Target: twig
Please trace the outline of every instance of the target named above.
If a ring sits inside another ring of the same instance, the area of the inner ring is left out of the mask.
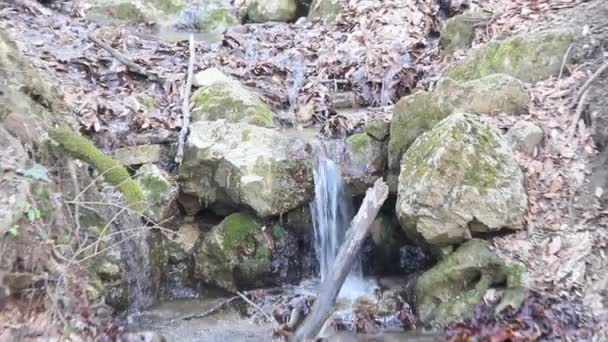
[[[574,101],[573,107],[577,107],[582,98],[584,94],[591,85],[594,80],[596,79],[604,72],[608,69],[608,62],[606,62],[590,77],[578,91]]]
[[[93,32],[89,32],[87,36],[89,40],[105,50],[120,62],[126,66],[129,71],[142,75],[146,77],[152,81],[158,81],[159,79],[158,75],[155,74],[138,65],[121,53],[95,36]]]
[[[175,161],[179,166],[183,159],[185,141],[189,128],[191,113],[190,115],[189,101],[192,84],[195,55],[194,36],[191,34],[189,38],[189,60],[186,81],[182,94],[183,97],[182,102],[182,127],[179,135],[177,151]]]
[[[569,57],[571,51],[574,44],[572,42],[568,48],[563,58],[559,74],[557,80],[559,82],[561,80],[566,63]]]
[[[577,125],[581,118],[584,111],[586,99],[588,95],[590,89],[586,89],[588,90],[585,90],[577,104],[574,121],[572,123],[569,129],[568,140],[572,139],[576,131]]]
[[[280,327],[276,320],[268,314],[258,305],[245,296],[246,295],[241,292],[237,291],[236,293],[245,301],[252,306],[262,314],[268,321],[272,323],[273,326],[276,331],[280,330]]]
[[[189,315],[174,319],[169,323],[172,323],[180,320],[184,320],[201,319],[211,315],[215,313],[226,306],[230,304],[236,300],[241,299],[241,297],[237,295],[222,301],[211,308],[203,312]]]

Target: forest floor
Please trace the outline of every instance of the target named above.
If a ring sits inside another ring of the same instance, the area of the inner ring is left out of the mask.
[[[478,29],[475,45],[517,33],[560,27],[573,28],[583,33],[572,49],[577,64],[564,64],[562,76],[528,86],[532,95],[527,118],[543,128],[546,136],[542,145],[533,156],[516,155],[526,174],[530,208],[526,218],[527,230],[495,238],[494,245],[499,253],[527,265],[529,287],[550,298],[575,304],[573,315],[588,320],[580,326],[593,327],[597,341],[608,340],[608,212],[604,206],[608,192],[607,159],[602,144],[608,131],[605,104],[608,93],[608,76],[599,76],[582,100],[580,88],[606,60],[605,50],[608,46],[608,3],[601,0],[581,2],[573,0],[502,1],[492,0],[486,5],[494,14],[488,25]],[[262,95],[262,99],[283,115],[285,125],[295,125],[291,117],[300,105],[315,100],[315,119],[320,131],[327,135],[355,132],[368,118],[380,115],[390,117],[391,104],[414,89],[429,89],[448,66],[460,58],[441,59],[435,42],[427,34],[441,28],[441,20],[426,2],[386,0],[372,4],[364,2],[347,10],[341,19],[330,25],[306,21],[238,26],[225,32],[220,42],[197,41],[195,72],[210,67],[219,67]],[[26,56],[63,89],[67,103],[80,122],[82,132],[89,134],[106,152],[124,146],[175,142],[180,125],[180,98],[188,62],[188,44],[187,40],[165,41],[147,27],[102,27],[84,20],[76,3],[55,1],[50,8],[31,1],[0,2],[0,24],[9,32]],[[91,34],[97,36],[146,70],[146,75],[133,73],[87,37]],[[134,98],[143,93],[153,96],[154,107],[144,108]],[[508,128],[523,117],[499,117],[495,119],[502,128]],[[343,107],[360,107],[363,115],[349,117],[339,113]],[[411,32],[407,39],[395,40],[394,33],[405,25]],[[358,82],[344,82],[363,67],[367,71]],[[405,55],[412,60],[408,68],[399,63]],[[419,6],[409,11],[393,11],[404,6]],[[341,96],[350,99],[346,105],[334,100]]]

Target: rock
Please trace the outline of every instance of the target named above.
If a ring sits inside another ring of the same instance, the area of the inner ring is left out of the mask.
[[[215,227],[194,247],[194,260],[195,264],[194,277],[210,284],[232,291],[268,286],[279,285],[284,278],[277,275],[285,270],[273,268],[274,258],[273,254],[287,239],[288,233],[279,226],[274,226],[269,229],[263,226],[262,222],[250,214],[242,213],[236,213],[225,218],[219,225]],[[295,248],[291,253],[296,253]]]
[[[210,68],[195,74],[194,84],[200,87],[192,96],[191,101],[194,107],[192,111],[192,122],[205,121],[213,121],[223,119],[232,123],[246,123],[263,127],[273,127],[276,114],[253,93],[247,89],[238,82],[215,68]]]
[[[520,269],[508,267],[503,260],[490,250],[489,246],[484,240],[473,239],[464,243],[452,254],[429,270],[420,275],[417,281],[415,289],[417,310],[420,320],[426,323],[433,321],[438,324],[444,324],[450,321],[462,321],[472,318],[476,306],[482,299],[487,290],[494,285],[503,284],[508,277],[513,277],[512,273],[520,273]],[[512,284],[507,283],[508,288],[515,290],[520,289]]]
[[[507,143],[498,130],[482,122],[478,115],[457,113],[451,115],[437,124],[434,128],[417,139],[403,156],[400,173],[396,211],[402,227],[411,239],[421,240],[431,245],[442,246],[459,243],[470,238],[472,234],[479,233],[495,232],[503,228],[514,229],[522,229],[524,215],[527,208],[527,197],[524,184],[524,176]]]
[[[216,202],[248,207],[252,209],[261,217],[276,216],[303,205],[310,199],[313,187],[312,172],[312,158],[307,144],[298,139],[285,136],[273,130],[245,124],[230,124],[223,121],[198,122],[191,125],[189,138],[186,144],[184,160],[179,170],[180,184],[184,194],[197,196],[202,204],[208,206]]]
[[[534,153],[535,148],[542,142],[544,134],[542,128],[530,122],[524,121],[519,121],[507,132],[506,136],[507,140],[511,143],[514,148],[530,155]]]
[[[443,29],[442,29],[439,43],[443,54],[446,55],[450,55],[457,50],[470,48],[475,37],[475,25],[482,21],[487,15],[481,12],[475,12],[455,16],[447,20]]]
[[[383,119],[377,118],[371,120],[367,122],[364,128],[365,133],[366,133],[370,136],[376,140],[380,141],[384,141],[388,137],[390,128],[390,123]]]
[[[4,236],[9,230],[13,229],[25,211],[28,204],[27,197],[30,192],[30,185],[27,180],[17,176],[14,172],[18,170],[24,171],[28,157],[21,143],[6,131],[0,123],[0,157],[3,163],[3,169],[6,168],[3,172],[7,180],[0,182],[0,236]],[[16,168],[12,172],[7,168],[9,167]]]
[[[536,82],[558,75],[566,52],[574,39],[574,35],[571,31],[563,30],[556,30],[519,35],[505,40],[491,42],[473,52],[466,58],[447,73],[447,77],[457,80],[464,81],[472,80],[496,73],[508,74],[525,82]]]
[[[129,332],[125,333],[122,337],[122,341],[127,342],[165,342],[166,340],[164,336],[156,332],[150,331],[143,331],[141,332]]]
[[[172,16],[178,15],[183,6],[182,0],[86,0],[83,5],[86,18],[89,20],[103,23],[112,22],[136,24],[143,23],[158,23]]]
[[[153,164],[144,164],[137,172],[134,178],[143,191],[146,202],[146,207],[144,214],[156,222],[160,222],[174,215],[177,211],[176,199],[178,194],[178,189],[177,185],[174,181],[169,179],[168,175],[162,170]]]
[[[313,120],[313,116],[315,108],[314,102],[313,101],[309,101],[308,103],[298,109],[298,110],[295,114],[295,118],[297,123],[305,125],[308,124],[312,124]]]
[[[219,33],[231,27],[239,24],[238,20],[230,3],[228,0],[209,0],[201,2],[197,2],[183,10],[174,25],[177,29],[184,30],[196,30],[207,33]]]
[[[189,276],[193,273],[194,267],[193,257],[194,247],[202,234],[197,225],[193,224],[182,224],[175,233],[170,235],[165,241],[165,246],[168,260],[166,270],[163,276],[164,281],[162,284],[164,292],[171,298],[192,298],[197,296],[196,285]]]
[[[111,152],[112,157],[124,165],[129,166],[151,163],[158,163],[162,161],[166,161],[171,160],[171,155],[173,155],[173,146],[162,144],[148,144],[146,145],[138,145],[125,147],[116,149]]]
[[[388,146],[389,166],[390,170],[398,170],[402,155],[416,139],[421,134],[431,129],[438,122],[454,112],[466,112],[484,114],[491,114],[499,112],[510,114],[519,114],[527,111],[527,106],[530,100],[528,92],[522,82],[510,76],[502,74],[494,74],[480,79],[462,83],[446,78],[433,92],[419,92],[407,97],[402,98],[394,107],[390,130],[390,137]]]
[[[360,194],[365,192],[378,178],[382,177],[384,171],[386,167],[387,152],[385,143],[375,140],[370,136],[364,133],[361,133],[352,135],[346,139],[345,156],[341,167],[344,178],[351,188],[352,194]]]
[[[262,23],[271,21],[284,22],[290,21],[295,18],[297,7],[297,0],[244,0],[244,2],[239,9],[239,14],[242,18],[255,23]]]
[[[405,295],[402,290],[398,289],[390,289],[383,291],[377,305],[377,313],[380,315],[393,315],[399,313],[402,308],[405,301]]]
[[[333,21],[343,10],[341,0],[313,0],[312,5],[311,3],[308,18],[322,18],[328,21]]]

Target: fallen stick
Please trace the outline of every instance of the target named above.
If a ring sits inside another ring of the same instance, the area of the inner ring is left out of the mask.
[[[209,316],[215,313],[226,306],[237,300],[243,299],[239,296],[234,296],[222,301],[216,305],[207,310],[206,311],[181,317],[173,320],[170,322],[175,322],[180,320],[184,320],[201,319]]]
[[[89,32],[87,36],[89,40],[105,50],[116,59],[121,63],[125,65],[129,71],[139,74],[146,77],[152,81],[156,81],[160,78],[155,74],[147,70],[143,67],[137,64],[132,61],[127,57],[98,38],[93,32]]]
[[[182,94],[183,95],[181,111],[182,111],[182,126],[179,134],[177,151],[175,161],[178,165],[182,163],[183,158],[185,141],[189,128],[191,113],[190,115],[189,101],[192,84],[195,55],[194,39],[192,33],[189,38],[189,54],[190,52],[186,81]]]
[[[301,326],[296,330],[295,337],[296,341],[302,341],[313,340],[319,332],[326,320],[330,317],[340,290],[353,265],[365,239],[368,234],[372,224],[378,213],[382,205],[388,196],[388,187],[382,179],[378,179],[372,188],[367,190],[366,195],[358,212],[353,220],[345,241],[341,246],[329,276],[322,282],[318,297],[310,313],[305,319]]]
[[[576,132],[576,129],[581,118],[585,108],[585,104],[587,97],[589,93],[589,89],[588,89],[586,90],[585,90],[577,104],[574,121],[573,121],[569,130],[568,138],[569,140],[573,138]]]

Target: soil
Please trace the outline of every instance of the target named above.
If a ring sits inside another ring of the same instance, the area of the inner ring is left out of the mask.
[[[516,118],[500,116],[494,119],[500,127],[508,128],[521,118],[538,124],[545,132],[544,140],[533,156],[516,155],[527,177],[530,208],[526,218],[527,230],[494,238],[493,243],[499,253],[526,266],[528,273],[527,286],[549,299],[570,304],[569,308],[581,321],[577,328],[592,332],[594,341],[608,341],[608,210],[608,72],[600,76],[592,85],[582,109],[582,120],[577,126],[575,118],[578,90],[604,62],[608,45],[608,2],[601,0],[584,1],[566,0],[509,1],[491,0],[482,3],[494,13],[489,25],[478,29],[476,44],[517,33],[561,27],[576,29],[580,36],[571,50],[573,62],[565,64],[563,76],[529,86],[532,97],[528,115]],[[330,25],[300,21],[292,24],[278,23],[240,26],[226,31],[220,42],[197,41],[196,72],[211,66],[219,67],[263,95],[264,100],[283,115],[285,125],[294,125],[289,116],[301,105],[314,100],[317,129],[328,134],[351,133],[360,128],[363,122],[377,115],[389,116],[391,103],[414,90],[430,87],[446,67],[459,59],[440,59],[434,38],[429,38],[444,20],[437,16],[409,21],[413,38],[397,42],[390,40],[391,31],[372,21],[400,6],[398,1],[386,1],[357,10],[349,9],[342,20]],[[36,2],[17,1],[0,3],[1,26],[9,32],[25,55],[53,82],[62,86],[66,102],[78,119],[82,130],[106,150],[132,145],[175,142],[180,124],[180,90],[185,79],[188,55],[187,40],[165,41],[147,27],[102,27],[82,19],[75,1],[44,2],[52,11],[52,16],[41,13]],[[154,81],[133,73],[86,37],[91,32],[161,79]],[[352,92],[364,115],[338,115],[332,100],[335,94]],[[341,45],[337,51],[334,41],[358,40],[367,41],[369,52],[347,58],[350,53],[355,54],[354,45]],[[154,107],[146,108],[134,99],[142,93],[154,98]],[[411,66],[392,70],[395,61],[411,57]],[[416,13],[428,13],[435,1],[422,2]],[[364,12],[371,40],[356,20]],[[369,67],[369,72],[357,79],[356,72],[364,66]],[[377,75],[391,74],[388,81]]]

